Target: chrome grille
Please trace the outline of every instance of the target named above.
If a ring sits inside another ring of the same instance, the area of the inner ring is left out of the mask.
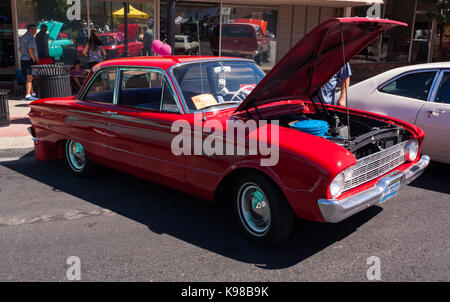
[[[407,142],[403,142],[389,148],[370,155],[366,157],[359,159],[355,165],[345,170],[345,180],[344,191],[351,189],[376,178],[386,173],[405,162],[405,146]]]

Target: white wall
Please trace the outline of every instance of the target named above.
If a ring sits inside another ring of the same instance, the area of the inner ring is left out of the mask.
[[[278,8],[278,22],[277,45],[277,61],[279,61],[290,49],[293,46],[307,33],[316,26],[329,18],[338,17],[339,10],[331,7],[305,6],[280,5]]]

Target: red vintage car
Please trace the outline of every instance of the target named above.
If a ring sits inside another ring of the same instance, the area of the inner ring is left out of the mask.
[[[220,26],[216,26],[211,37],[210,45],[212,53],[216,55],[219,54],[219,37],[221,37],[221,41],[220,45],[221,49],[221,54],[236,57],[246,57],[254,59],[260,64],[269,60],[270,56],[270,40],[263,32],[259,25],[248,23],[227,23],[222,25],[222,34],[219,36]]]
[[[35,156],[42,161],[65,158],[70,169],[77,175],[88,175],[103,165],[212,201],[221,201],[234,208],[239,226],[248,237],[261,245],[275,245],[287,240],[291,233],[296,216],[314,221],[335,223],[395,196],[399,189],[418,177],[429,163],[429,156],[419,154],[424,132],[416,126],[393,118],[359,110],[311,102],[312,97],[343,65],[384,31],[402,23],[394,21],[363,18],[340,18],[326,21],[306,35],[266,76],[252,60],[238,58],[181,56],[125,58],[106,61],[96,65],[78,95],[74,97],[43,99],[32,102],[29,115],[33,126],[29,129],[35,143]],[[255,153],[250,152],[255,144],[267,147]],[[231,148],[222,154],[225,145]],[[275,158],[272,164],[263,163]]]
[[[124,50],[124,41],[123,24],[120,24],[117,32],[102,33],[98,34],[100,39],[103,43],[104,48],[106,52],[106,59],[111,59],[119,57],[123,54]],[[143,43],[136,40],[138,29],[138,24],[130,24],[128,27],[129,42],[128,43],[128,52],[129,56],[139,56],[143,47]],[[84,47],[85,46],[81,45],[77,47],[77,53],[79,58],[84,58],[83,51]]]

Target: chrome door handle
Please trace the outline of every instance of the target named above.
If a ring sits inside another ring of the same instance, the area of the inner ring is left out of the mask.
[[[441,114],[445,114],[446,112],[445,110],[437,109],[435,110],[429,110],[428,112],[429,116],[439,116]]]

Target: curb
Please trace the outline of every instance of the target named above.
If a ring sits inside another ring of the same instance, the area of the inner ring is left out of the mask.
[[[19,148],[6,148],[0,149],[0,162],[11,161],[13,161],[27,158],[31,157],[34,158],[34,147],[23,147]]]

